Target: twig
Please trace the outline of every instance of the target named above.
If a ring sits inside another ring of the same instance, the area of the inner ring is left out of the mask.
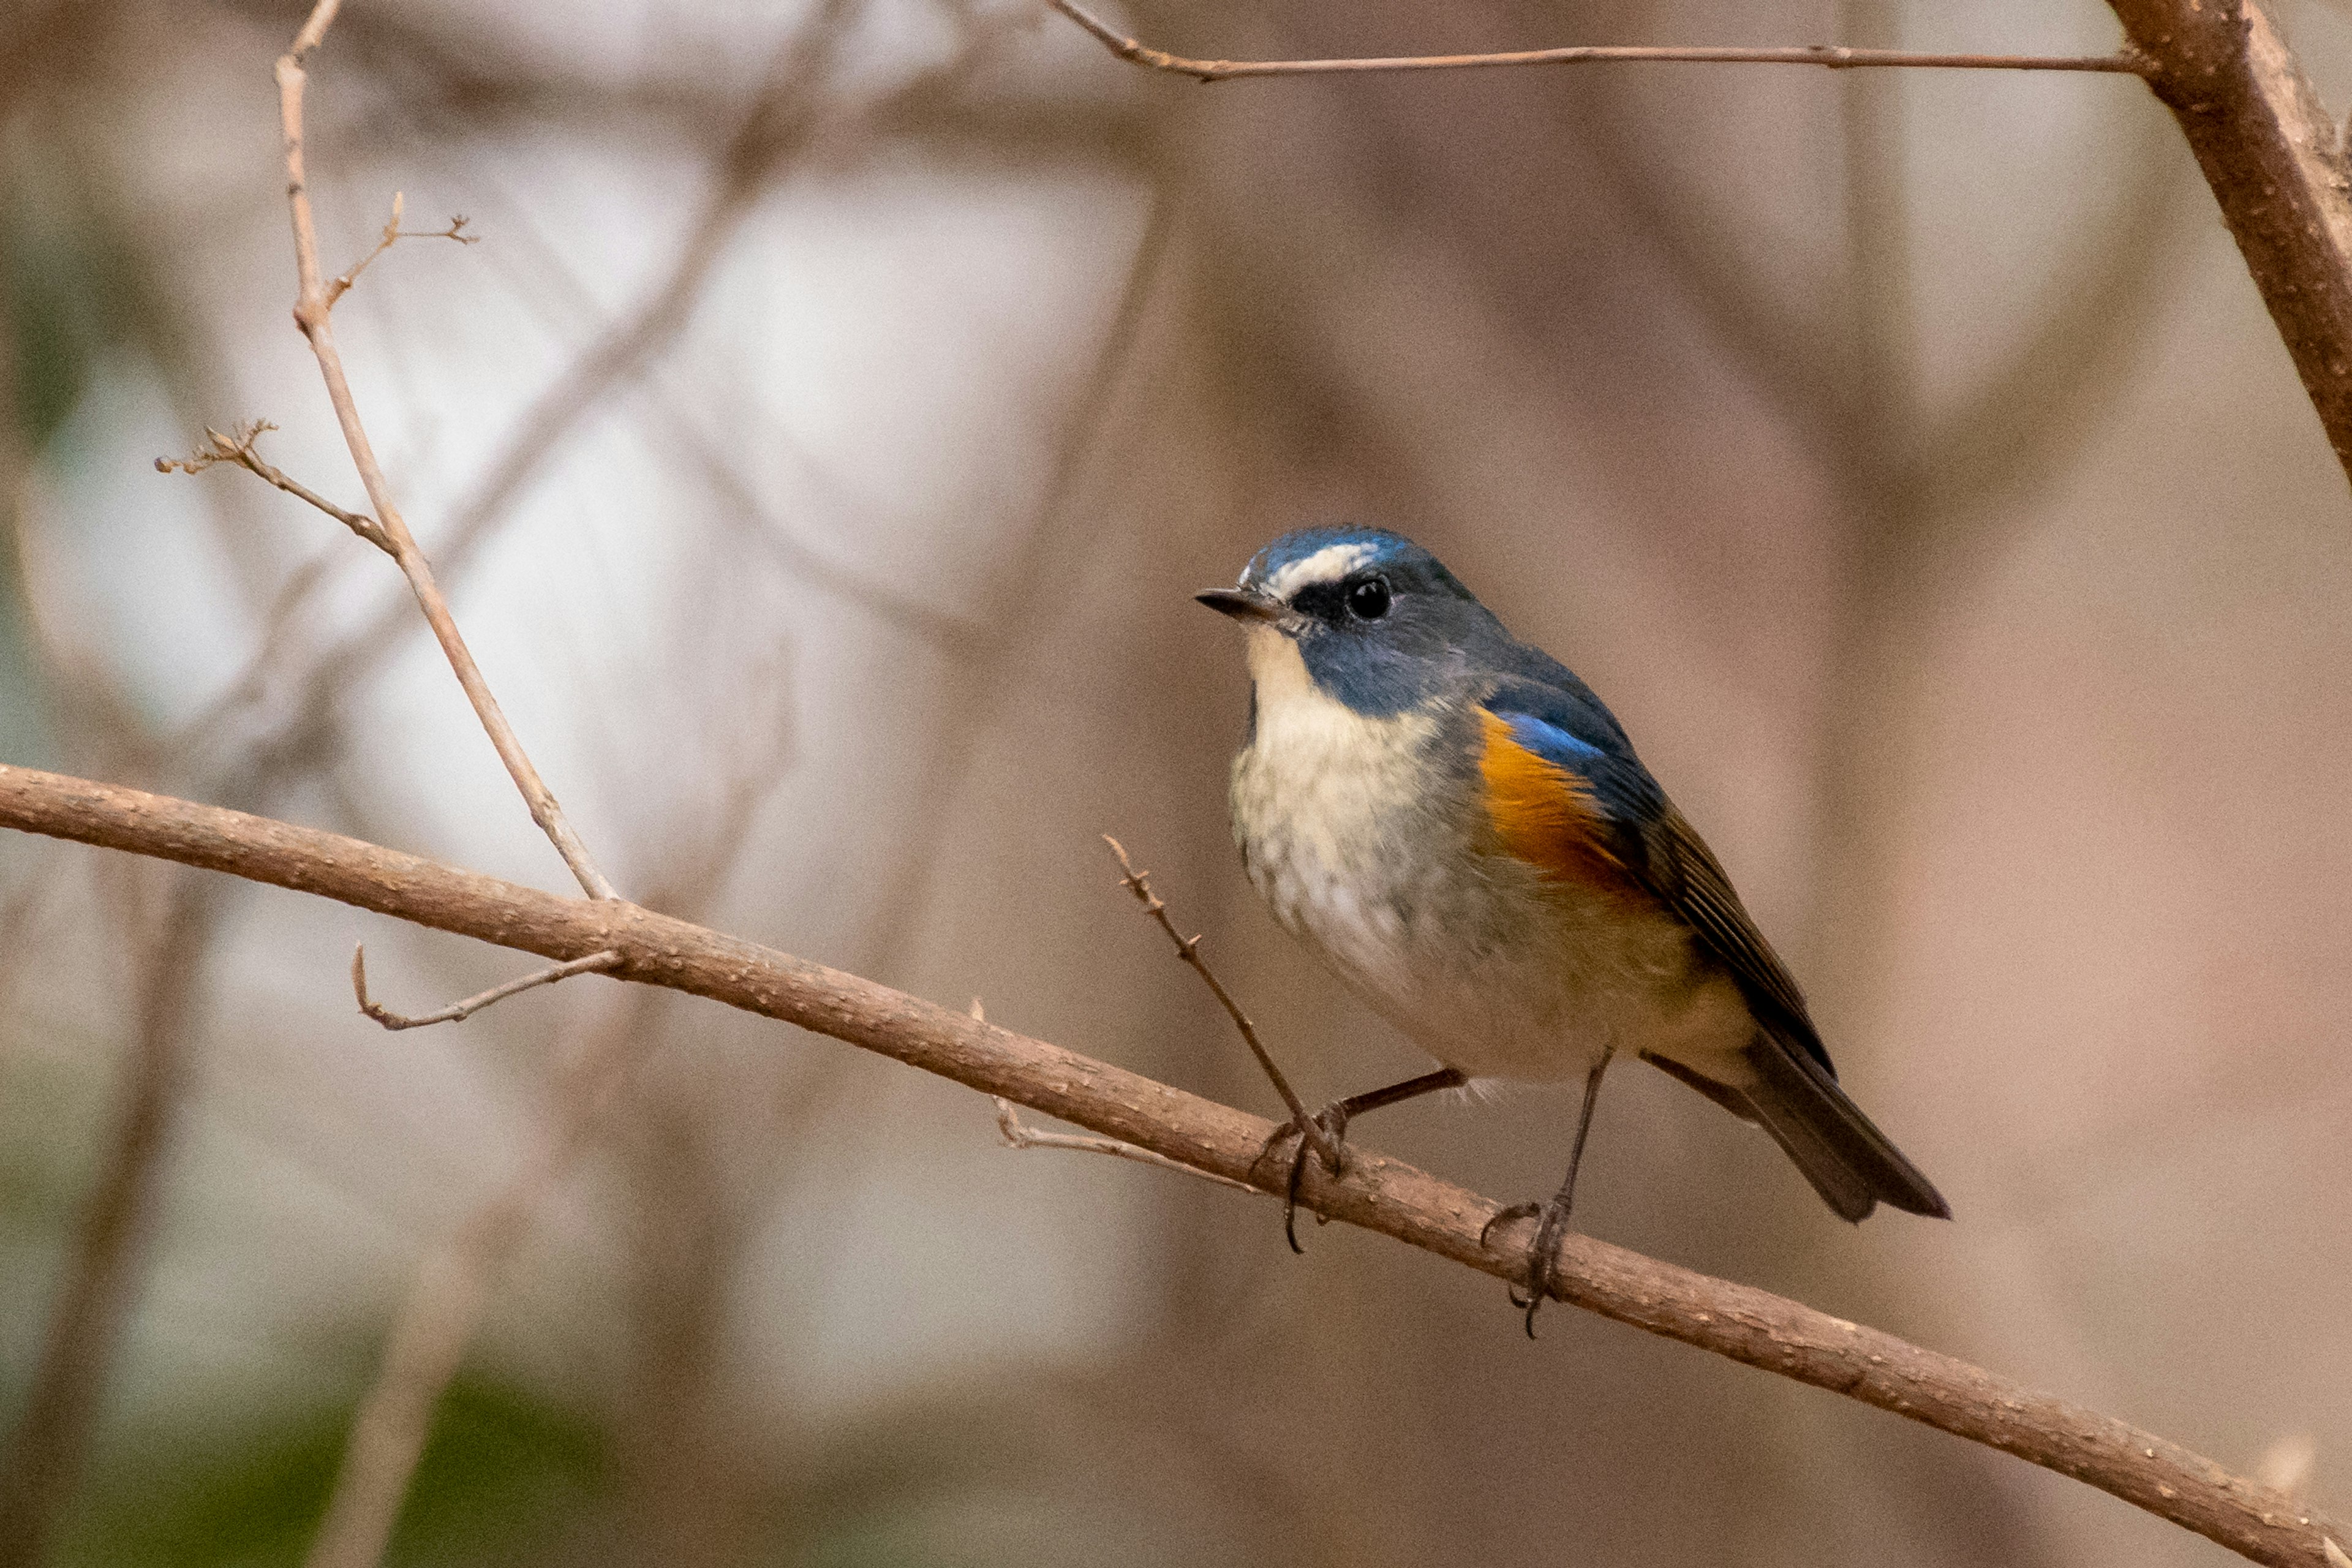
[[[1193,969],[1202,978],[1233,1022],[1291,1114],[1292,1122],[1322,1159],[1328,1170],[1336,1171],[1339,1164],[1338,1152],[1319,1123],[1310,1117],[1258,1037],[1254,1025],[1199,954],[1200,934],[1186,940],[1175,927],[1164,903],[1150,890],[1147,872],[1136,870],[1121,843],[1108,834],[1102,836],[1125,873],[1121,885],[1131,892],[1175,944],[1180,959]]]
[[[181,862],[318,896],[556,961],[619,950],[615,978],[688,993],[840,1039],[1189,1165],[1274,1193],[1285,1178],[1262,1173],[1268,1121],[861,978],[621,901],[567,899],[297,825],[40,771],[0,765],[0,826]],[[2324,1541],[2352,1539],[2341,1523],[2165,1439],[1891,1336],[1748,1286],[1707,1277],[1577,1234],[1561,1240],[1553,1294],[1572,1305],[1891,1412],[2065,1474],[2267,1565],[2315,1568],[2326,1561]],[[1523,1286],[1528,1274],[1523,1247],[1480,1240],[1496,1204],[1401,1163],[1360,1149],[1337,1175],[1310,1161],[1300,1198],[1311,1209]]]
[[[304,58],[323,38],[341,0],[320,0],[293,46],[277,63],[289,205],[300,287],[294,318],[313,350],[345,440],[392,552],[467,698],[536,821],[591,899],[610,900],[618,896],[575,833],[529,758],[467,647],[427,563],[396,507],[362,422],[333,338],[331,321],[332,297],[322,279],[304,160],[303,119]]]
[[[1111,1139],[1036,1131],[1020,1122],[1017,1106],[1001,1096],[992,1096],[998,1127],[1005,1143],[1015,1150],[1040,1148],[1091,1152],[1124,1159],[1197,1177],[1256,1195],[1265,1195],[1262,1190],[1244,1182],[1215,1173],[1187,1165],[1133,1144]]]
[[[800,46],[783,50],[723,151],[713,192],[661,279],[530,404],[467,500],[455,510],[440,546],[441,573],[452,583],[480,557],[514,512],[514,504],[561,448],[564,437],[614,392],[641,374],[685,328],[720,255],[766,189],[805,152],[820,128],[820,96],[809,89],[829,64],[840,33],[838,5],[829,5],[819,16],[795,29]],[[311,656],[306,668],[292,669],[290,640],[271,637],[220,700],[183,731],[181,744],[229,729],[279,690],[265,737],[239,748],[244,754],[271,758],[311,747],[331,723],[333,703],[353,679],[383,666],[385,647],[415,624],[402,605],[394,602]],[[966,63],[950,63],[885,98],[876,111],[942,92]],[[274,629],[305,608],[310,592],[286,595],[271,614]],[[788,104],[800,110],[796,136],[779,133],[779,112]],[[273,678],[283,671],[293,689],[287,691]],[[757,142],[759,158],[740,153]]]
[[[370,999],[367,988],[363,944],[356,945],[351,971],[352,985],[359,1010],[391,1032],[462,1020],[505,998],[533,988],[552,984],[580,973],[606,971],[620,963],[620,953],[608,950],[557,964],[503,984],[426,1015],[412,1016],[393,1012]]]
[[[2086,72],[2140,75],[2147,69],[2141,57],[2131,51],[2102,56],[2027,56],[1923,52],[1826,45],[1758,47],[1659,46],[1576,46],[1532,50],[1457,55],[1242,61],[1190,58],[1154,48],[1118,33],[1074,0],[1046,0],[1049,5],[1095,37],[1118,58],[1148,68],[1189,77],[1204,83],[1240,78],[1464,69],[1606,62],[1665,62],[1813,66],[1835,69],[1889,68]]]
[[[254,447],[260,434],[278,427],[266,420],[254,420],[226,435],[207,426],[204,433],[209,445],[185,458],[156,458],[153,464],[158,472],[195,474],[224,461],[237,465],[277,488],[294,496],[343,523],[363,540],[397,559],[397,553],[388,537],[372,518],[338,507],[259,458]]]
[[[1020,1121],[1016,1105],[1002,1096],[992,1096],[999,1131],[1006,1145],[1016,1150],[1041,1148],[1090,1152],[1128,1160],[1193,1176],[1256,1195],[1264,1195],[1261,1190],[1244,1182],[1182,1163],[1131,1143],[1113,1139],[1044,1131],[1029,1128]],[[985,1022],[983,1005],[976,996],[968,1011],[975,1020]]]
[[[352,285],[370,264],[402,238],[445,238],[467,246],[478,242],[480,237],[464,233],[468,219],[462,215],[455,216],[446,229],[430,231],[405,231],[401,228],[405,193],[394,192],[390,216],[380,234],[377,244],[352,266],[327,284],[326,303],[331,308]]]

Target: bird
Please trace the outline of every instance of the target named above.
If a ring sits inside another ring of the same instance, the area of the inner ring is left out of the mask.
[[[1435,1071],[1333,1101],[1313,1117],[1336,1174],[1353,1117],[1481,1079],[1584,1083],[1566,1175],[1551,1200],[1499,1210],[1482,1237],[1512,1219],[1535,1220],[1527,1258],[1526,1330],[1550,1289],[1603,1074],[1619,1056],[1637,1057],[1771,1136],[1832,1212],[1857,1224],[1882,1202],[1919,1215],[1949,1218],[1946,1199],[1842,1089],[1801,989],[1743,905],[1719,861],[1642,762],[1619,720],[1585,681],[1538,648],[1520,641],[1433,555],[1401,534],[1371,527],[1317,527],[1284,533],[1252,558],[1234,586],[1196,596],[1242,626],[1251,689],[1249,726],[1230,770],[1231,824],[1247,877],[1281,927],[1323,960],[1343,984],[1438,1063]],[[1266,1144],[1294,1138],[1292,1204],[1311,1140],[1294,1117]]]

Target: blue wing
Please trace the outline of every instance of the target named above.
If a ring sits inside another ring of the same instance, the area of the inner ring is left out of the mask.
[[[1811,1022],[1801,990],[1748,915],[1719,863],[1638,759],[1621,725],[1595,694],[1571,673],[1530,648],[1527,667],[1500,682],[1483,706],[1507,731],[1509,742],[1563,774],[1559,783],[1594,847],[1604,851],[1636,883],[1683,919],[1740,986],[1762,1018],[1781,1027],[1825,1069],[1831,1065]]]

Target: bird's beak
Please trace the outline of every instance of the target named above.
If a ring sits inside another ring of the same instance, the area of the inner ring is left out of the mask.
[[[1198,602],[1238,621],[1248,622],[1276,623],[1286,616],[1286,606],[1278,600],[1259,592],[1242,589],[1216,589],[1195,595]]]

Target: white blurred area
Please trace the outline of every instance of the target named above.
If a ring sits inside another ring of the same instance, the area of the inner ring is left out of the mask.
[[[2352,547],[2346,483],[2170,121],[2130,79],[1642,68],[1200,86],[1133,71],[1042,10],[872,0],[797,90],[820,128],[752,183],[676,316],[601,383],[598,354],[666,283],[723,188],[729,138],[812,17],[731,3],[557,7],[355,0],[312,69],[310,162],[330,266],[363,255],[399,190],[411,229],[465,215],[478,245],[409,238],[373,262],[335,314],[360,406],[412,527],[436,560],[504,464],[533,459],[449,574],[457,617],[533,757],[624,893],[1265,1112],[1275,1104],[1209,1002],[1120,894],[1098,833],[1125,839],[1317,1100],[1417,1071],[1421,1059],[1283,940],[1244,892],[1223,830],[1223,768],[1246,699],[1230,633],[1189,603],[1282,528],[1345,517],[1404,528],[1608,699],[1808,985],[1847,1084],[1953,1200],[1954,1223],[1833,1221],[1762,1139],[1638,1067],[1613,1076],[1581,1197],[1595,1235],[1801,1297],[2159,1431],[2244,1472],[2307,1444],[2310,1496],[2342,1510],[2352,1483],[2352,1213],[2346,1161]],[[521,972],[522,960],[288,894],[235,887],[212,901],[152,1229],[57,1563],[140,1561],[130,1518],[196,1517],[178,1561],[295,1562],[323,1479],[248,1479],[299,1434],[327,1456],[421,1261],[529,1162],[577,1053],[619,1039],[636,1065],[530,1223],[463,1377],[586,1438],[547,1489],[477,1495],[428,1467],[395,1562],[944,1562],[2201,1564],[2219,1550],[2055,1475],[1560,1308],[1530,1346],[1491,1282],[1337,1227],[1288,1256],[1273,1205],[1113,1161],[1002,1147],[985,1099],[824,1039],[583,977],[445,1028],[386,1035],[352,1010],[345,971],[363,939],[378,998],[419,1012]],[[306,668],[404,594],[393,566],[326,518],[236,470],[157,475],[212,425],[267,417],[266,458],[344,505],[362,498],[299,333],[269,72],[296,7],[92,3],[68,23],[26,15],[0,124],[18,388],[5,468],[16,561],[5,757],[268,811],[559,891],[569,888],[415,616],[352,658],[302,747],[253,773]],[[0,1039],[0,1416],[13,1421],[132,1065],[164,881],[74,847],[10,844]],[[1573,42],[1879,42],[2032,52],[2112,47],[2101,5],[1284,4],[1126,12],[1147,41],[1200,56],[1407,52]],[[1387,1113],[1355,1136],[1507,1200],[1556,1182],[1572,1106],[1517,1092]],[[2347,18],[2315,3],[2285,16],[2322,88],[2352,79]],[[552,389],[593,393],[534,445]],[[986,57],[910,98],[976,34]]]

